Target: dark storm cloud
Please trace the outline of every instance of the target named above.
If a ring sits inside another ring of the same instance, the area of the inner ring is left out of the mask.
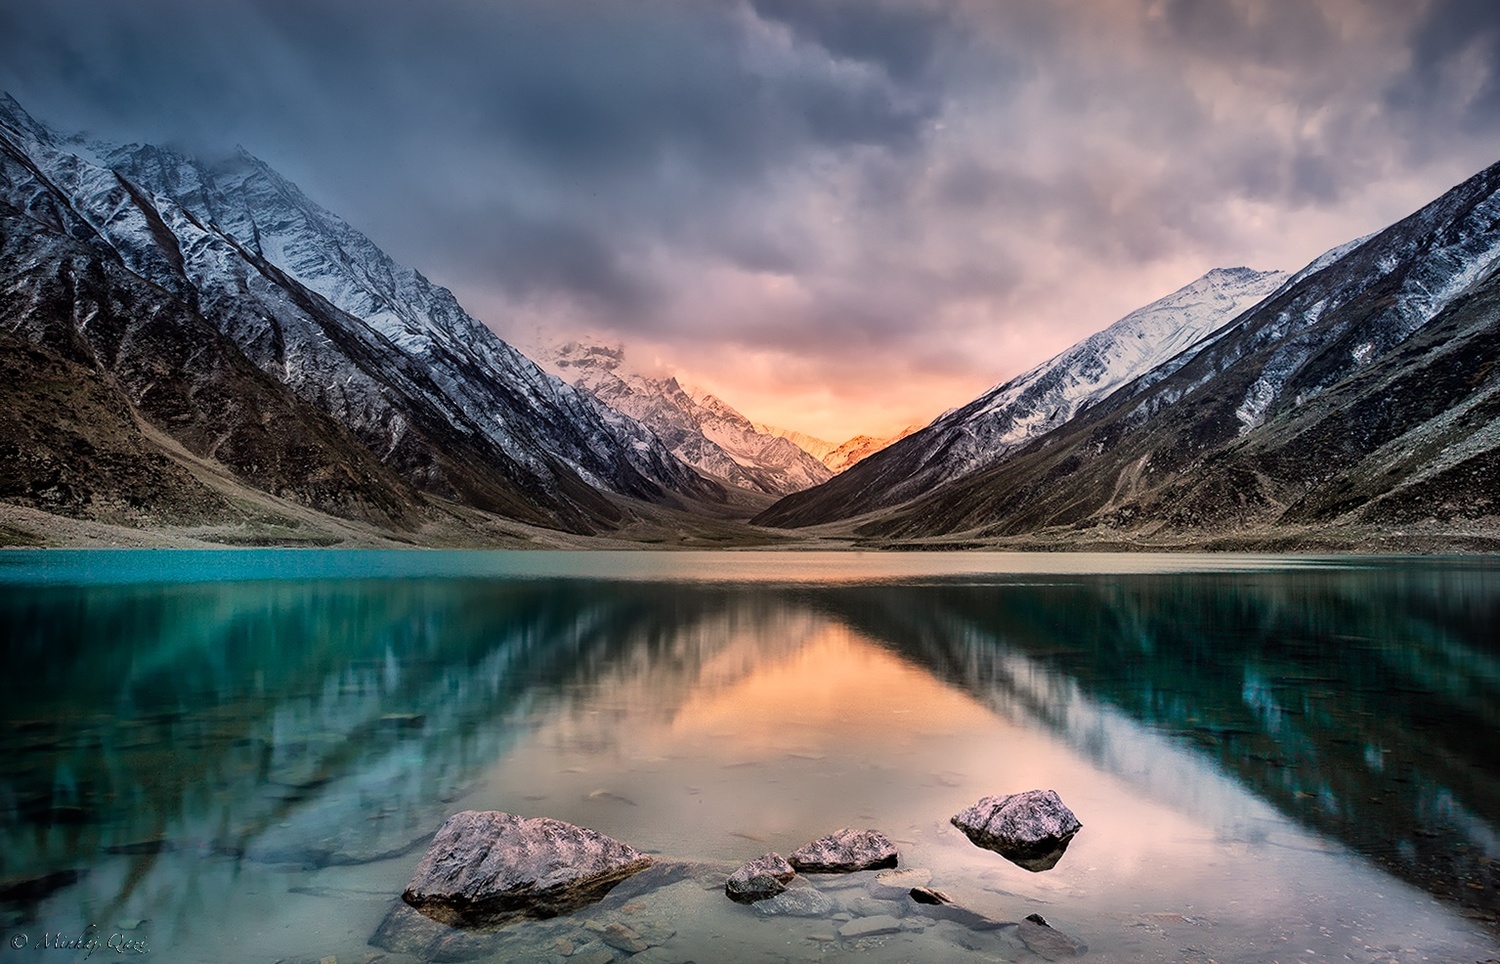
[[[1435,110],[1479,122],[1493,124],[1500,122],[1500,5],[1490,0],[1439,0],[1431,6],[1416,32],[1411,48],[1411,68],[1390,91],[1390,103],[1393,108],[1429,112]],[[1455,76],[1455,72],[1471,76]]]
[[[780,62],[755,62],[746,33],[758,25],[735,4],[509,2],[500,4],[265,0],[251,4],[206,4],[150,0],[118,4],[65,1],[3,9],[0,48],[12,85],[66,90],[77,100],[67,120],[113,134],[189,141],[204,150],[229,136],[273,160],[336,186],[342,213],[363,226],[429,221],[415,232],[436,259],[501,278],[523,294],[549,285],[615,302],[622,311],[645,310],[651,279],[625,277],[617,250],[637,247],[643,238],[705,237],[704,226],[733,198],[764,189],[766,178],[808,153],[861,146],[894,151],[914,149],[932,103],[900,91],[886,77],[846,71],[792,52]],[[925,20],[893,13],[876,15],[881,30],[863,32],[852,14],[827,27],[852,57],[875,57],[897,75],[916,69],[934,37]],[[726,253],[746,253],[753,263],[785,263],[773,243],[726,224]],[[891,32],[918,27],[912,39]]]
[[[968,365],[967,391],[987,387],[1216,265],[1297,268],[1322,250],[1394,220],[1500,154],[1500,6],[1492,0],[642,0],[219,0],[0,0],[0,81],[43,121],[116,139],[172,142],[209,154],[244,143],[396,256],[455,289],[465,304],[504,332],[537,322],[603,330],[704,357],[721,349],[723,388],[740,372],[735,353],[761,352],[764,371],[804,372],[809,385],[874,372],[865,402],[895,405],[902,368],[949,374]],[[968,400],[956,390],[925,413]]]

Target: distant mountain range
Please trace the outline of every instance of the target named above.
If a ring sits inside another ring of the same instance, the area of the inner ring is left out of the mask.
[[[761,431],[731,406],[709,393],[685,388],[673,377],[654,379],[627,366],[624,346],[594,340],[567,340],[536,349],[537,358],[568,381],[649,427],[682,461],[730,485],[771,496],[786,495],[828,480],[834,474],[820,461],[789,440]]]
[[[211,163],[152,146],[104,144],[55,133],[0,97],[0,542],[99,542],[122,534],[171,531],[212,542],[406,544],[610,544],[731,545],[816,540],[819,545],[1286,548],[1500,548],[1500,164],[1480,173],[1394,226],[1331,250],[1296,274],[1219,268],[912,433],[835,444],[753,422],[717,397],[629,369],[619,347],[578,340],[549,353],[550,375],[465,313],[451,293],[404,266],[245,151]]]
[[[755,422],[754,429],[764,434],[787,439],[819,460],[833,473],[840,473],[867,457],[918,430],[921,426],[909,426],[894,436],[878,437],[863,434],[855,436],[841,443],[832,443],[795,431]]]

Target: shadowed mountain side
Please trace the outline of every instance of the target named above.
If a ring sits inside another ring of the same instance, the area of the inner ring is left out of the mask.
[[[966,531],[1011,535],[1054,527],[1220,533],[1315,520],[1396,524],[1415,519],[1479,518],[1496,515],[1499,371],[1493,363],[1500,321],[1493,253],[1500,244],[1499,164],[1424,209],[1280,291],[1166,378],[1143,378],[990,470],[946,486],[860,528],[860,534],[890,536]]]
[[[5,428],[0,444],[0,498],[53,512],[141,526],[170,520],[192,522],[236,517],[239,513],[218,493],[203,484],[137,422],[142,418],[193,455],[218,461],[256,488],[333,514],[392,528],[410,528],[422,518],[421,499],[410,485],[380,463],[344,429],[255,367],[218,330],[176,297],[139,279],[112,259],[0,205],[0,253],[6,297],[0,301],[0,344],[4,344],[3,413]]]
[[[1495,265],[1500,246],[1500,166],[1496,164],[1387,230],[1327,254],[1190,354],[1142,376],[996,464],[968,477],[945,482],[900,506],[856,520],[859,536],[889,540],[958,533],[975,539],[1044,534],[1063,540],[1084,534],[1126,542],[1168,534],[1228,548],[1315,521],[1338,528],[1366,524],[1391,530],[1410,521],[1494,518],[1500,424],[1495,418],[1500,372],[1494,366],[1497,311]],[[806,494],[790,497],[757,519],[784,519]],[[902,466],[892,464],[871,485],[902,485]],[[796,523],[812,525],[841,515],[815,512]]]
[[[1488,635],[1500,617],[1500,586],[1493,572],[1453,574],[1438,570],[1423,573],[1318,573],[1078,579],[1052,586],[939,586],[819,591],[811,604],[967,691],[1003,715],[1041,722],[1107,769],[1133,780],[1180,781],[1156,751],[1098,707],[1111,707],[1214,765],[1294,819],[1343,842],[1397,876],[1500,922],[1500,877],[1492,850],[1500,815],[1500,747],[1474,736],[1500,728],[1500,650]],[[1254,828],[1225,828],[1228,832],[1255,844]],[[1157,791],[1186,799],[1195,795],[1165,783]],[[1213,815],[1212,791],[1201,787],[1206,814]]]
[[[1120,398],[1097,415],[1085,415],[991,470],[941,489],[857,530],[863,535],[899,536],[977,530],[989,534],[1013,534],[1053,527],[1201,531],[1231,539],[1237,530],[1316,523],[1398,526],[1426,520],[1478,519],[1500,513],[1500,371],[1493,362],[1500,350],[1500,280],[1491,278],[1477,284],[1404,344],[1338,384],[1279,411],[1241,437],[1224,431],[1234,393],[1214,392],[1166,408],[1142,423],[1130,398]],[[1220,376],[1224,383],[1247,388],[1257,373],[1252,365]],[[1205,375],[1192,363],[1179,375],[1187,381]],[[1163,383],[1165,392],[1175,389],[1175,376]]]
[[[72,327],[71,338],[91,339],[94,315],[112,301],[165,304],[196,317],[217,352],[238,352],[237,366],[259,368],[261,392],[281,393],[279,404],[306,410],[317,427],[299,428],[271,419],[251,459],[228,463],[253,487],[267,463],[302,463],[311,476],[336,476],[341,470],[310,449],[275,453],[274,445],[339,426],[343,442],[353,440],[401,480],[409,503],[417,490],[528,524],[586,534],[635,522],[630,500],[686,509],[725,501],[724,489],[681,464],[646,428],[540,371],[461,310],[450,294],[390,260],[366,238],[307,199],[263,164],[245,154],[213,167],[152,147],[110,148],[62,138],[33,121],[10,98],[0,98],[0,198],[13,222],[6,230],[11,247],[0,270],[18,280],[3,293],[0,309],[36,343],[48,326]],[[177,344],[153,344],[148,355],[131,337],[119,341],[117,353],[97,353],[112,372],[149,371],[152,392],[175,396],[217,453],[236,430],[219,422],[232,411],[249,412],[258,398],[222,398],[217,409],[193,387],[198,375],[172,366],[194,363],[195,336]],[[162,422],[146,406],[141,414],[170,437],[189,428],[181,418]],[[302,490],[280,485],[266,491],[303,500]],[[178,441],[197,454],[206,447],[185,436]],[[89,279],[82,290],[68,287],[72,276]]]

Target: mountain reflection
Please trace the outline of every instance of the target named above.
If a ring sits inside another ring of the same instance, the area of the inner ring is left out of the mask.
[[[819,606],[1004,713],[1045,724],[1108,770],[1149,783],[1136,735],[1111,726],[1097,706],[1112,707],[1202,757],[1301,824],[1338,839],[1391,872],[1440,896],[1455,899],[1494,921],[1500,906],[1500,837],[1500,601],[1500,583],[1494,572],[1376,571],[1088,578],[1053,585],[959,585],[852,589],[819,595]],[[1176,774],[1152,788],[1190,807],[1194,794],[1169,786]]]
[[[0,685],[7,738],[0,750],[0,879],[30,883],[9,893],[12,917],[73,878],[57,874],[115,866],[81,881],[91,899],[117,909],[140,892],[167,906],[197,906],[213,861],[307,867],[364,862],[417,849],[480,775],[542,721],[583,703],[595,687],[647,678],[653,713],[685,723],[733,714],[704,696],[734,689],[778,644],[790,658],[839,623],[1003,714],[1048,728],[1097,763],[1185,809],[1214,809],[1210,790],[1182,787],[1167,757],[1204,757],[1277,809],[1426,889],[1493,916],[1500,884],[1493,860],[1500,856],[1500,582],[1493,571],[1375,570],[1054,578],[798,587],[564,580],[362,580],[0,589],[7,673]],[[731,643],[752,625],[762,643],[742,657]]]

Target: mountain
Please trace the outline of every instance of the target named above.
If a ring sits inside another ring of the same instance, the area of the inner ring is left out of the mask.
[[[0,331],[51,354],[34,361],[44,368],[68,360],[102,392],[116,392],[122,420],[226,466],[241,480],[334,513],[369,515],[349,494],[320,496],[318,486],[357,490],[384,506],[375,521],[386,524],[420,502],[419,492],[545,527],[588,533],[628,522],[631,500],[671,506],[723,501],[723,489],[683,464],[646,427],[543,371],[465,313],[451,293],[390,259],[362,234],[309,200],[292,184],[246,152],[211,164],[153,146],[110,146],[55,135],[7,97],[0,99],[0,214],[4,236]],[[12,480],[0,497],[26,501],[45,480],[43,473]],[[62,405],[60,399],[12,398],[13,404]]]
[[[1500,170],[1497,163],[1391,227],[1326,254],[1191,353],[1152,370],[985,470],[947,482],[858,526],[861,535],[886,539],[963,532],[988,538],[1045,533],[1063,541],[1084,535],[1128,544],[1163,538],[1212,547],[1318,545],[1327,533],[1369,533],[1373,546],[1424,531],[1452,534],[1448,546],[1479,538],[1500,513],[1500,235]],[[789,518],[785,500],[766,514]]]
[[[800,432],[763,423],[755,422],[752,427],[759,433],[786,439],[827,466],[827,458],[841,446]]]
[[[1191,349],[1287,281],[1285,272],[1218,268],[1175,292],[1136,311],[1027,372],[993,388],[975,400],[940,417],[923,430],[895,442],[825,486],[777,504],[755,520],[769,525],[794,526],[851,517],[918,497],[935,486],[969,475],[1064,423],[1133,378],[1191,358]]]
[[[905,428],[896,435],[882,438],[866,435],[855,436],[836,447],[823,461],[835,474],[843,471],[917,431],[921,427],[914,425]]]
[[[576,387],[585,389],[614,409],[627,414],[649,427],[681,461],[741,489],[778,497],[826,481],[832,475],[824,465],[787,440],[758,431],[743,415],[714,395],[682,387],[674,377],[651,378],[626,366],[623,346],[602,344],[595,340],[569,340],[538,349],[537,355]]]
[[[858,435],[840,444],[835,444],[795,431],[755,422],[754,429],[763,434],[787,439],[820,461],[835,474],[843,471],[872,454],[918,430],[919,426],[909,426],[896,435],[882,438],[866,435]]]

